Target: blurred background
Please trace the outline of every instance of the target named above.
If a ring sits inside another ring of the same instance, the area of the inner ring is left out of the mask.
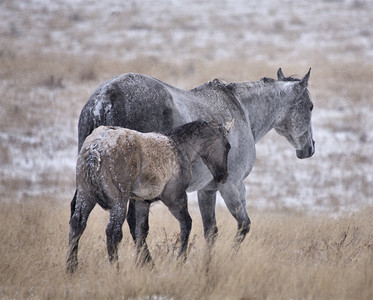
[[[216,78],[228,81],[255,81],[265,76],[276,78],[276,72],[280,66],[285,74],[302,76],[312,67],[309,90],[315,106],[313,113],[313,125],[316,154],[308,160],[297,160],[293,147],[273,131],[257,144],[257,162],[247,181],[247,206],[261,209],[339,212],[357,210],[372,205],[373,191],[373,98],[373,17],[373,2],[366,0],[264,1],[184,1],[180,0],[138,1],[104,0],[100,1],[0,0],[0,201],[20,202],[33,200],[40,201],[51,200],[68,205],[74,193],[78,117],[83,106],[98,85],[116,75],[129,72],[136,72],[152,76],[180,88],[189,89]]]

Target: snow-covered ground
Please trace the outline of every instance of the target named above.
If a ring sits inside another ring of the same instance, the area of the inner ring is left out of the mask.
[[[0,177],[0,196],[3,201],[22,201],[32,198],[49,198],[68,202],[73,193],[77,138],[77,120],[81,109],[89,95],[102,81],[118,74],[117,64],[123,72],[134,71],[155,75],[172,84],[186,89],[218,77],[233,81],[258,80],[264,76],[274,77],[278,68],[282,67],[286,75],[296,73],[301,76],[312,66],[310,91],[315,104],[313,124],[316,154],[308,160],[297,160],[294,149],[282,138],[272,132],[257,144],[257,164],[247,180],[247,198],[249,206],[276,209],[293,208],[334,211],[357,209],[373,203],[373,135],[372,131],[373,89],[369,79],[373,77],[373,2],[360,0],[340,1],[320,0],[310,1],[184,1],[180,0],[144,1],[50,1],[46,0],[20,1],[0,1]]]

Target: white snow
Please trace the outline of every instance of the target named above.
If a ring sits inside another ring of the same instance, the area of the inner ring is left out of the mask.
[[[4,1],[0,3],[0,59],[37,53],[41,59],[44,55],[56,53],[80,57],[92,55],[115,61],[128,62],[140,57],[154,57],[161,61],[180,63],[202,60],[214,62],[219,70],[219,62],[225,59],[254,62],[266,61],[273,65],[273,73],[265,76],[273,76],[278,67],[295,62],[299,63],[299,73],[317,57],[336,64],[350,62],[359,66],[373,61],[373,30],[372,21],[373,1],[361,0],[332,1],[316,0],[311,3],[306,1],[274,1],[250,2],[242,0],[230,1],[198,1],[166,0],[137,2],[116,0],[96,1],[70,0],[66,1],[32,0],[28,1]],[[313,98],[315,105],[313,120],[313,130],[316,143],[316,154],[310,159],[300,161],[295,156],[295,150],[284,140],[272,132],[257,144],[257,163],[247,180],[247,204],[260,207],[293,207],[312,210],[351,210],[367,204],[371,205],[373,200],[373,171],[372,167],[373,147],[373,125],[371,95],[362,93],[364,99],[354,106],[348,97],[349,86],[347,82],[342,84],[339,93],[327,99]],[[45,124],[43,120],[32,125],[32,134],[18,134],[17,128],[1,128],[0,137],[0,160],[5,162],[1,167],[2,184],[6,178],[21,179],[26,183],[17,187],[19,201],[25,194],[36,195],[61,194],[61,198],[67,198],[73,195],[74,175],[77,147],[77,116],[67,120],[61,109],[66,107],[56,101],[63,101],[58,93],[40,87],[28,92],[12,90],[7,95],[27,94],[30,98],[23,101],[29,106],[27,117],[33,120],[37,111],[30,99],[50,98],[50,113],[55,115],[55,121]],[[9,90],[18,78],[7,79],[7,74],[0,70],[0,96]],[[66,94],[74,95],[80,92],[72,86]],[[320,94],[321,87],[310,85],[311,94],[318,89]],[[7,113],[0,108],[0,118],[6,117]],[[93,88],[82,85],[78,89],[89,89],[93,93]],[[98,114],[102,107],[97,106],[93,114]],[[80,99],[79,109],[83,107],[85,99]],[[2,96],[1,103],[12,100]],[[320,75],[313,69],[311,77]],[[1,194],[6,195],[5,186]],[[224,204],[220,197],[218,203]]]

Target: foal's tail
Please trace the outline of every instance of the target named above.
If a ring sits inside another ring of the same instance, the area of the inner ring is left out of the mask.
[[[93,146],[89,148],[89,149],[85,155],[84,160],[84,173],[85,179],[90,185],[94,186],[97,184],[98,180],[98,174],[100,170],[101,166],[101,156],[97,145],[93,145]]]

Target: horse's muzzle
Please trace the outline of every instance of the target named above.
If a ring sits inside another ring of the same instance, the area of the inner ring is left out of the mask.
[[[316,142],[312,141],[312,146],[308,146],[301,150],[296,150],[296,154],[299,159],[303,159],[311,157],[315,152],[315,143]]]

